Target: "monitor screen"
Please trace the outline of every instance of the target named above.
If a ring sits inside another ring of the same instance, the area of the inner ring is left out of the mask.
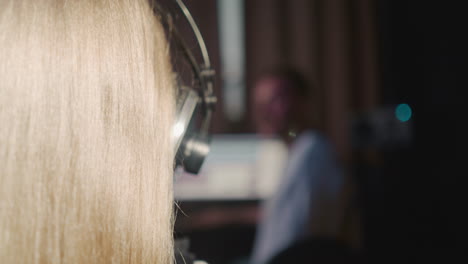
[[[282,174],[284,165],[287,157],[287,149],[280,139],[260,137],[254,134],[215,134],[212,139],[210,152],[205,161],[198,175],[187,174],[180,169],[176,170],[174,187],[176,200],[261,200],[269,197],[274,191]]]

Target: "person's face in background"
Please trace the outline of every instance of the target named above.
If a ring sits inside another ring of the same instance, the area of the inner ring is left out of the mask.
[[[268,136],[278,135],[282,136],[288,133],[290,127],[298,113],[296,114],[299,102],[291,91],[293,89],[290,82],[284,79],[277,77],[265,77],[257,82],[254,88],[252,101],[253,119],[256,132],[263,135],[270,135]]]

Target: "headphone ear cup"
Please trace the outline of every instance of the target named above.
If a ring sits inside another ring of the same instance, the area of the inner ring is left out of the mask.
[[[182,166],[186,172],[197,174],[201,167],[206,156],[207,156],[210,149],[209,144],[210,139],[207,135],[195,132],[194,123],[197,121],[195,117],[199,110],[199,97],[196,92],[190,89],[183,89],[179,96],[178,107],[177,120],[174,126],[174,140],[176,155],[176,166]]]
[[[191,123],[194,118],[199,100],[198,96],[193,90],[181,89],[179,92],[177,103],[177,109],[175,121],[172,132],[172,142],[176,154],[178,153],[181,146],[182,142],[188,131]]]

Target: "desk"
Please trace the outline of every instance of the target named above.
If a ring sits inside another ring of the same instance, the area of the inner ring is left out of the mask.
[[[222,263],[230,264],[239,259],[248,257],[252,249],[256,228],[257,221],[260,216],[258,200],[220,201],[191,201],[179,202],[180,209],[177,209],[177,216],[175,226],[175,237],[185,237],[189,239],[191,244],[190,249],[198,258],[205,260],[209,263],[224,264]]]

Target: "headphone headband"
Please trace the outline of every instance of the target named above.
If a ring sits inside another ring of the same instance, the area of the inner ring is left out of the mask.
[[[193,87],[185,86],[178,82],[178,92],[176,121],[173,127],[173,140],[176,156],[176,166],[182,166],[186,172],[193,174],[198,174],[203,162],[209,151],[209,145],[210,139],[209,130],[213,113],[217,99],[213,91],[213,87],[215,71],[212,68],[205,43],[199,29],[185,4],[180,0],[175,0],[184,15],[192,30],[195,36],[203,58],[203,64],[197,63],[195,57],[187,46],[176,27],[174,26],[171,15],[160,10],[161,15],[167,14],[167,18],[163,19],[163,23],[170,31],[174,36],[173,40],[176,48],[180,49],[194,74],[199,87]],[[200,112],[202,118],[199,128],[194,128],[198,120],[195,118]],[[198,91],[194,88],[199,88]]]

